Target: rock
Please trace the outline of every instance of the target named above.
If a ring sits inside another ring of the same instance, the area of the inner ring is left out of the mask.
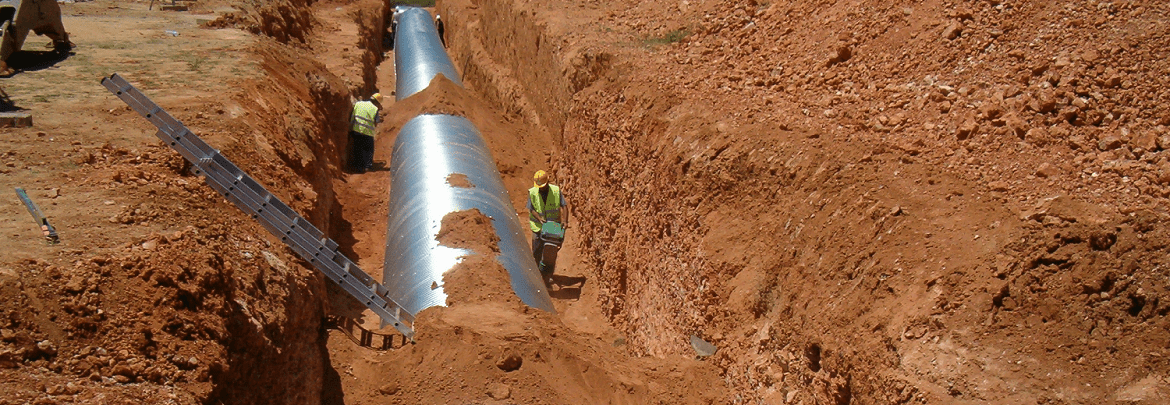
[[[128,383],[132,381],[129,377],[122,375],[116,375],[112,377],[117,383],[124,384]]]
[[[991,181],[988,186],[992,191],[996,191],[1001,192],[1006,191],[1011,187],[1006,181],[998,180],[995,181]]]
[[[61,395],[66,393],[66,387],[60,384],[55,384],[46,388],[46,393],[50,395]]]
[[[1074,135],[1067,138],[1068,143],[1070,148],[1081,151],[1086,152],[1090,151],[1091,143],[1085,136],[1081,135]]]
[[[396,382],[392,382],[381,386],[378,390],[378,392],[383,395],[395,395],[400,390],[399,386]]]
[[[978,124],[974,120],[968,119],[964,123],[960,125],[956,132],[957,138],[960,140],[964,140],[969,138],[977,132],[978,128]]]
[[[1080,58],[1087,63],[1091,64],[1096,62],[1099,58],[1099,53],[1095,50],[1090,49],[1081,53]]]
[[[1034,145],[1041,146],[1045,145],[1051,140],[1047,130],[1043,128],[1038,127],[1034,128],[1028,129],[1024,136],[1024,140],[1029,143]]]
[[[1050,91],[1043,91],[1031,98],[1027,107],[1036,112],[1044,114],[1049,113],[1055,110],[1057,106],[1057,100],[1054,94]]]
[[[509,349],[497,360],[496,365],[499,369],[508,372],[515,371],[521,367],[523,360],[519,353],[513,350]]]
[[[1045,178],[1053,177],[1059,174],[1059,170],[1051,164],[1045,162],[1039,165],[1035,172],[1036,177]]]
[[[1030,129],[1026,121],[1014,114],[1010,114],[1005,119],[1005,123],[1014,135],[1021,139],[1025,139],[1027,133]]]
[[[125,363],[120,363],[111,369],[111,374],[124,376],[131,377],[135,376],[133,369]]]
[[[846,61],[850,59],[852,55],[852,51],[847,43],[840,43],[829,53],[828,58],[825,64],[827,66],[832,65]]]
[[[0,369],[13,368],[17,368],[22,360],[22,356],[15,350],[7,348],[0,348]]]
[[[1158,137],[1153,131],[1145,130],[1140,130],[1134,135],[1130,141],[1130,145],[1136,148],[1140,148],[1144,151],[1153,151],[1158,149]]]
[[[1109,249],[1116,241],[1117,237],[1115,233],[1100,231],[1095,231],[1090,234],[1090,247],[1095,250],[1101,251]]]
[[[962,34],[963,26],[962,22],[958,21],[953,21],[943,29],[942,35],[945,39],[952,40],[956,39]]]
[[[1115,135],[1108,135],[1099,139],[1098,144],[1098,149],[1103,151],[1107,151],[1111,150],[1116,149],[1122,146],[1124,142],[1119,136]]]
[[[142,249],[147,250],[151,250],[155,249],[158,245],[158,241],[153,239],[147,241],[142,244]]]
[[[1159,126],[1155,129],[1156,133],[1156,143],[1157,147],[1161,150],[1165,150],[1170,149],[1170,131],[1166,131],[1164,127]]]
[[[511,391],[509,386],[501,383],[493,383],[489,388],[487,393],[489,397],[498,400],[502,400],[510,398]]]
[[[996,103],[988,103],[980,108],[980,114],[984,120],[993,120],[1001,117],[1004,113],[1003,109]]]
[[[38,351],[46,356],[52,357],[57,355],[58,351],[57,347],[49,340],[44,340],[37,343],[36,346]]]
[[[1163,161],[1158,167],[1156,174],[1156,181],[1161,185],[1170,185],[1170,161]]]
[[[65,291],[72,294],[76,294],[82,292],[86,289],[85,286],[84,279],[80,274],[75,274],[66,284],[64,287]]]
[[[690,340],[691,346],[699,357],[707,357],[713,355],[718,350],[716,346],[702,339],[695,335],[691,335]]]

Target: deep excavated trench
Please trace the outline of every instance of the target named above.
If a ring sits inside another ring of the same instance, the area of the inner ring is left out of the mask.
[[[451,8],[438,10],[446,16],[449,51],[463,74],[465,85],[485,101],[457,97],[438,80],[440,96],[421,101],[387,105],[388,119],[378,130],[381,137],[374,161],[389,162],[393,135],[419,112],[450,112],[493,123],[484,132],[517,132],[513,137],[487,136],[487,143],[494,154],[515,208],[522,209],[529,174],[540,168],[550,168],[568,188],[571,199],[577,193],[599,197],[598,202],[580,199],[580,235],[570,246],[582,248],[582,275],[601,290],[596,302],[621,332],[614,342],[629,341],[623,351],[667,357],[684,353],[685,336],[692,333],[719,338],[720,330],[696,328],[716,293],[705,288],[707,273],[699,242],[706,230],[694,212],[675,217],[636,211],[623,214],[604,206],[617,199],[622,206],[652,194],[619,180],[645,171],[634,160],[656,161],[657,152],[647,149],[637,137],[659,138],[664,124],[651,118],[666,113],[641,99],[622,108],[630,117],[652,117],[627,128],[626,139],[614,139],[599,116],[572,99],[574,94],[620,93],[624,83],[616,78],[609,54],[579,49],[563,54],[555,46],[540,46],[547,34],[531,15],[508,4],[480,6],[475,14],[455,1]],[[331,87],[304,81],[292,70],[288,82],[314,90],[312,115],[326,118],[321,133],[328,134],[329,148],[310,148],[326,170],[294,169],[312,179],[319,196],[314,219],[328,222],[328,231],[364,269],[377,269],[384,256],[380,249],[385,236],[389,174],[381,170],[357,176],[340,173],[345,121],[350,105],[326,90],[330,97],[316,95]],[[413,354],[373,354],[349,347],[345,338],[330,335],[329,346],[321,350],[332,352],[322,383],[322,398],[328,402],[362,400],[397,388],[386,389],[382,374],[400,372],[410,375],[418,370],[389,370],[385,364],[416,367],[395,356],[410,358]],[[382,61],[380,41],[360,40],[360,65],[330,71],[346,80],[349,96],[356,98],[393,88],[389,58]],[[833,368],[839,360],[822,354],[819,342],[786,362],[810,361],[810,381],[824,377],[819,394],[838,399],[852,389],[848,378],[816,376],[823,363]],[[331,287],[332,313],[359,319],[370,329],[376,324],[340,291]],[[356,32],[366,37],[386,25],[384,8],[380,11],[355,12]],[[698,175],[718,178],[724,166],[698,163],[688,172],[689,162],[672,177],[655,178],[655,182],[674,182]],[[647,390],[645,381],[631,385],[628,399],[663,396],[663,384]],[[728,389],[709,386],[685,387],[678,392],[699,391],[694,397],[730,398]],[[614,227],[618,223],[643,222],[650,219],[649,229]],[[559,142],[572,138],[574,155],[566,155]],[[494,106],[486,109],[458,105],[461,100]],[[575,362],[605,362],[565,354]],[[675,282],[661,278],[637,275],[659,273]],[[498,117],[522,117],[516,124]],[[677,202],[691,203],[694,198],[679,196]],[[773,293],[759,290],[757,301]],[[549,397],[565,398],[563,393],[548,393]],[[651,300],[655,296],[670,297],[666,300]],[[322,182],[324,172],[332,179]],[[517,43],[538,44],[520,47]],[[400,380],[394,386],[409,384]]]
[[[532,403],[574,403],[574,393],[598,401],[642,403],[678,391],[684,403],[707,395],[712,402],[765,398],[811,403],[901,403],[959,396],[972,390],[1009,391],[995,382],[950,383],[954,376],[984,375],[969,364],[938,364],[939,353],[963,360],[966,350],[981,353],[984,363],[1010,370],[994,353],[1020,345],[1011,334],[983,340],[978,333],[995,332],[1008,294],[1006,269],[1031,269],[1046,263],[995,263],[995,277],[973,276],[990,272],[987,257],[1016,237],[1022,224],[1012,215],[941,170],[912,165],[911,157],[887,162],[888,148],[864,149],[816,128],[780,129],[764,124],[738,124],[694,100],[675,103],[673,94],[628,71],[605,48],[571,47],[564,26],[550,28],[546,19],[516,4],[448,2],[439,5],[447,24],[448,48],[472,97],[439,79],[421,96],[392,105],[375,161],[388,161],[390,138],[419,112],[464,114],[482,128],[515,207],[522,207],[529,174],[539,168],[551,168],[574,201],[579,226],[568,248],[576,253],[573,266],[589,285],[580,293],[612,329],[568,327],[541,315],[486,316],[499,308],[480,303],[421,314],[428,326],[416,345],[393,353],[368,353],[331,334],[323,397],[332,401],[433,398],[463,401],[482,399],[484,386],[500,383],[533,391]],[[355,177],[329,171],[331,183],[314,182],[322,194],[339,196],[323,210],[331,231],[369,270],[382,261],[388,177],[383,171]],[[690,353],[685,338],[692,333],[719,343],[722,352],[704,362],[622,366],[608,353],[669,359]],[[349,96],[392,88],[385,62],[377,69],[366,63],[333,72],[347,78]],[[313,149],[317,159],[339,168],[340,144],[349,104],[332,98],[319,116],[330,117],[333,149]],[[501,374],[490,366],[502,352],[521,353],[526,365],[516,374]],[[604,351],[588,342],[562,341],[568,335],[605,336]],[[361,319],[360,306],[333,303],[332,312]],[[586,312],[566,302],[556,303],[565,320]],[[374,62],[377,46],[368,45],[355,60]],[[944,322],[981,327],[949,331]],[[980,212],[981,217],[951,217],[961,210]],[[877,169],[879,164],[903,165],[891,173]],[[359,13],[359,25],[382,20]],[[1014,370],[995,375],[1008,380]],[[955,349],[952,342],[973,342]],[[465,323],[473,318],[491,325]],[[971,242],[971,228],[981,237]]]

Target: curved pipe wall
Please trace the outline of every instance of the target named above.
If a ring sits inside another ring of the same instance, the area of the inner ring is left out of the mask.
[[[449,213],[475,208],[492,220],[500,251],[497,259],[508,272],[514,292],[527,305],[550,312],[556,311],[531,254],[527,230],[517,218],[488,147],[477,129],[466,118],[448,115],[420,115],[407,122],[397,136],[391,160],[391,196],[383,279],[388,295],[413,315],[429,307],[446,305],[446,295],[442,287],[444,274],[471,252],[439,245],[436,239],[443,217]],[[401,100],[426,88],[434,76],[441,73],[457,84],[461,82],[439,39],[429,13],[419,8],[399,7],[394,15],[397,22],[396,47],[397,99]],[[448,177],[455,174],[465,175],[474,188],[455,187],[448,183]]]
[[[462,86],[460,78],[452,62],[446,53],[430,14],[420,7],[396,7],[394,18],[397,24],[395,39],[396,100],[402,100],[428,87],[431,80],[438,74],[442,74],[455,83]]]
[[[436,239],[443,217],[449,213],[475,208],[489,218],[500,241],[498,259],[511,277],[511,287],[526,305],[552,312],[556,312],[532,256],[526,230],[517,218],[487,145],[471,122],[462,117],[446,115],[421,115],[406,123],[397,136],[391,163],[392,180],[388,232],[383,281],[396,301],[413,314],[431,306],[446,305],[442,276],[470,251],[440,245]],[[474,187],[468,188],[451,186],[447,177],[454,174],[464,174]]]

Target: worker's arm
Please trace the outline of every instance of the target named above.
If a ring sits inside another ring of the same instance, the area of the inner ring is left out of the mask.
[[[527,209],[531,216],[536,218],[538,222],[542,224],[546,222],[543,216],[535,210],[533,205],[531,201],[527,201]]]

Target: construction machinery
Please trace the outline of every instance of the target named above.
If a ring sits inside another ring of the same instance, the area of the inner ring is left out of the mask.
[[[56,53],[66,52],[71,49],[72,45],[62,23],[60,7],[56,0],[0,0],[0,64],[0,76],[9,76],[15,72],[8,65],[8,60],[12,55],[21,49],[30,31],[38,35],[45,35],[52,41],[49,45]]]
[[[555,272],[555,265],[559,251],[563,243],[564,239],[565,231],[561,223],[554,221],[546,221],[542,225],[538,236],[542,242],[539,248],[538,254],[539,260],[538,266],[542,275],[549,276]]]

